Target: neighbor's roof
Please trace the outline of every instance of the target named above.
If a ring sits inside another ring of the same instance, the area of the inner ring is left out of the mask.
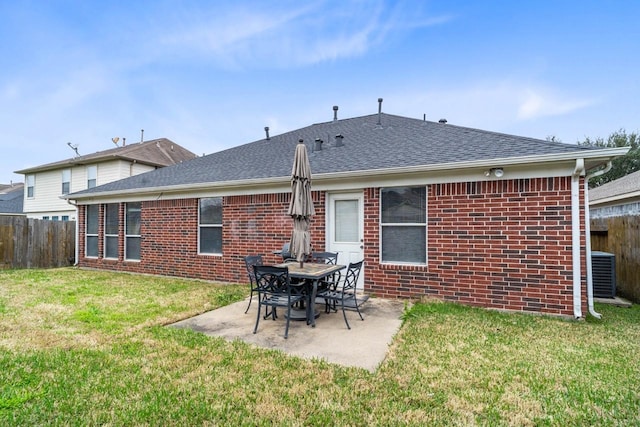
[[[212,183],[248,181],[290,176],[295,146],[301,138],[307,146],[313,175],[349,173],[360,171],[377,171],[401,168],[479,162],[492,159],[525,158],[529,156],[560,156],[575,152],[577,156],[594,148],[547,141],[404,117],[382,113],[315,124],[266,139],[262,139],[175,165],[117,181],[72,194],[70,198],[77,196],[81,198],[106,193],[175,187]],[[314,149],[316,137],[323,140],[322,150],[318,151]],[[336,146],[336,138],[339,134],[343,136],[342,146]]]
[[[15,172],[21,174],[26,174],[58,169],[78,165],[85,165],[107,161],[116,159],[135,162],[148,165],[162,167],[171,165],[195,158],[195,154],[170,140],[165,138],[156,139],[127,145],[86,155],[79,156],[56,162],[20,170]]]
[[[18,184],[8,185],[0,184],[0,213],[23,213],[24,186],[23,182]]]
[[[591,203],[595,204],[606,199],[613,199],[617,200],[634,197],[638,197],[640,190],[640,170],[604,184],[589,191],[589,199]]]

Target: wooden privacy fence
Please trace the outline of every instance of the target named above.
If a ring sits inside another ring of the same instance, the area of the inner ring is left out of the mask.
[[[616,261],[616,287],[617,293],[635,302],[640,304],[640,215],[625,215],[591,219],[591,247],[593,251],[601,251],[614,254]]]
[[[33,219],[20,216],[0,216],[0,269],[29,268],[51,268],[71,265],[74,261],[75,255],[75,221],[56,221]]]

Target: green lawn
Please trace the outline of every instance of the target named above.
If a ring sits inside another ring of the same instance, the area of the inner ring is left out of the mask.
[[[69,269],[0,271],[0,425],[294,425],[543,425],[572,426],[640,425],[640,309],[597,305],[604,319],[579,322],[529,315],[507,314],[438,302],[417,303],[405,315],[405,322],[377,373],[291,357],[273,350],[264,350],[163,325],[247,297],[247,286],[220,285],[194,281],[82,270]]]

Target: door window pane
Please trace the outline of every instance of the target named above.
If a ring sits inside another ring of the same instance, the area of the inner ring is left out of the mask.
[[[359,233],[358,214],[358,200],[335,200],[335,235],[334,237],[336,242],[358,242]]]

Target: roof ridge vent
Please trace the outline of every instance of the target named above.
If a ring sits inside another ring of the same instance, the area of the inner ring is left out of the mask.
[[[447,122],[447,119],[443,118],[441,118],[440,120],[439,118],[439,123],[444,124],[448,123]]]

